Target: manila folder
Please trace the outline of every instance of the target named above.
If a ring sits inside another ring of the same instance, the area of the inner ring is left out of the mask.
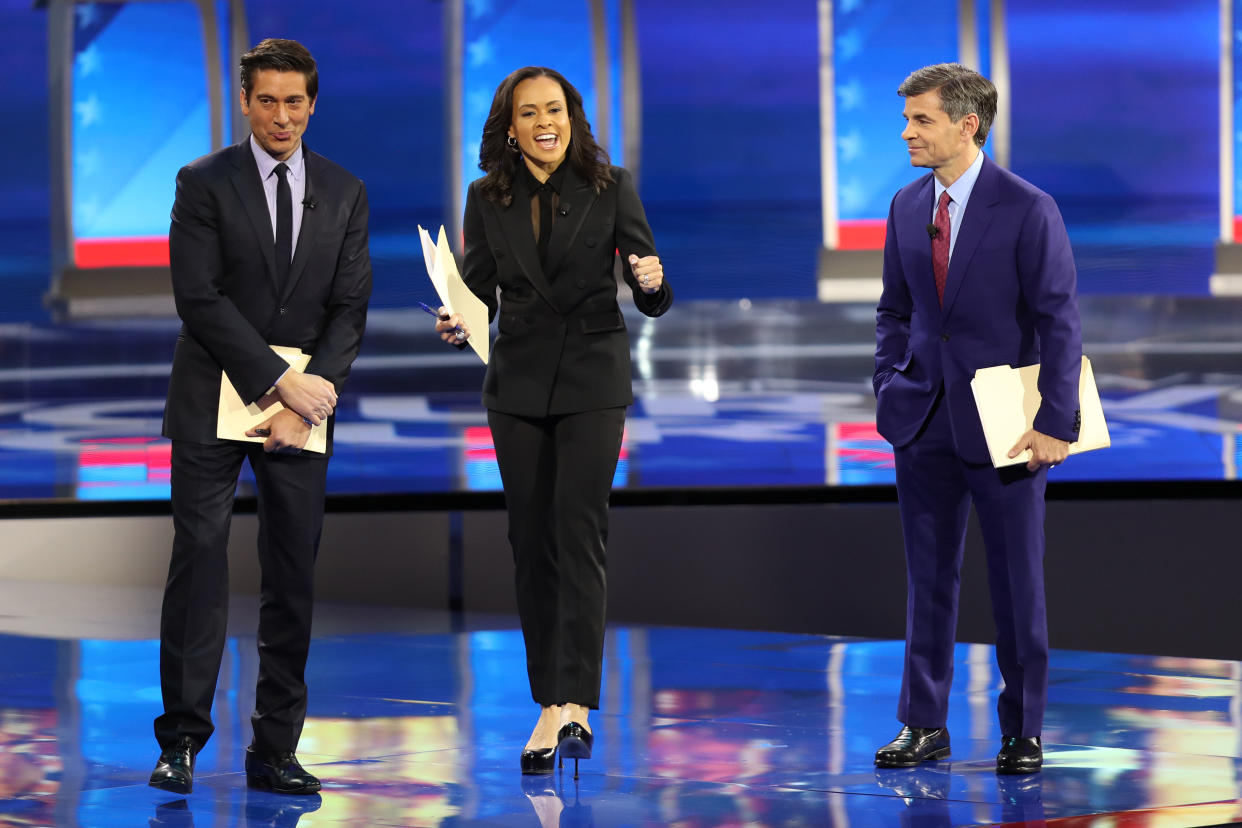
[[[1038,389],[1039,364],[1015,368],[1005,365],[977,370],[971,384],[993,465],[998,468],[1028,462],[1032,453],[1028,449],[1012,459],[1008,457],[1009,450],[1031,428],[1042,399]],[[1083,355],[1079,389],[1080,427],[1078,440],[1070,443],[1069,454],[1109,447],[1110,439],[1090,361]]]
[[[275,394],[260,399],[254,403],[248,405],[243,402],[226,374],[222,372],[217,427],[217,437],[221,439],[263,443],[266,437],[248,437],[245,433],[285,408]],[[272,345],[272,350],[288,362],[293,370],[303,372],[310,361],[310,355],[291,347]],[[303,450],[319,453],[326,453],[327,421],[312,427],[311,433]]]

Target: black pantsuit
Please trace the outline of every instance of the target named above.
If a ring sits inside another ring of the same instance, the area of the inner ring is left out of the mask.
[[[650,229],[628,172],[613,166],[613,181],[598,191],[565,161],[548,181],[557,187],[555,219],[545,232],[541,257],[532,219],[533,179],[519,167],[509,205],[485,199],[478,180],[470,186],[464,220],[465,251],[463,277],[497,322],[483,393],[504,486],[532,696],[542,707],[569,703],[598,708],[606,605],[606,554],[608,497],[620,450],[626,409],[633,401],[628,333],[618,302],[614,268],[619,253],[622,273],[641,313],[659,317],[672,305],[673,293],[667,282],[653,294],[642,293],[626,261],[630,255],[655,256]]]
[[[515,583],[527,655],[527,666],[533,698],[542,706],[572,703],[598,708],[606,602],[606,545],[608,526],[607,502],[622,440],[626,409],[611,408],[538,418],[520,417],[489,410],[488,414],[509,511],[509,538],[515,560]]]

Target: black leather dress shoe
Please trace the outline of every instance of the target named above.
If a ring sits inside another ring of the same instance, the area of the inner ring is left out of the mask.
[[[248,786],[258,790],[265,790],[284,794],[307,795],[317,793],[321,787],[320,780],[302,768],[293,752],[260,752],[249,746],[246,751],[245,768]]]
[[[1004,737],[996,762],[998,774],[1027,774],[1036,773],[1041,770],[1043,759],[1040,737]]]
[[[558,748],[554,746],[547,748],[523,751],[520,759],[521,773],[525,775],[536,775],[551,774],[554,769],[555,756]]]
[[[947,728],[923,728],[904,726],[897,737],[877,751],[875,757],[875,765],[882,768],[902,768],[916,766],[922,762],[942,759],[950,756],[950,740]]]
[[[574,779],[578,779],[578,760],[591,758],[593,743],[593,733],[580,723],[570,721],[561,728],[558,733],[558,749],[563,761],[564,757],[574,759]]]
[[[187,794],[192,793],[195,760],[199,747],[195,741],[186,735],[179,738],[173,746],[162,751],[156,765],[149,778],[149,786],[176,793]]]

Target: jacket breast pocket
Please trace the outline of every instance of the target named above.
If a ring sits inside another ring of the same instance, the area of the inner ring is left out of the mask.
[[[618,309],[610,312],[591,314],[580,318],[580,329],[583,334],[593,334],[625,330],[624,317]]]

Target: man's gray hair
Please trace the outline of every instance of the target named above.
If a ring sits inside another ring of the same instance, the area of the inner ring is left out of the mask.
[[[910,74],[898,88],[898,94],[903,97],[917,96],[933,91],[938,91],[941,101],[941,108],[955,124],[971,113],[977,114],[979,125],[973,139],[978,147],[985,143],[997,109],[997,90],[991,82],[977,72],[959,63],[943,63],[923,67]]]

